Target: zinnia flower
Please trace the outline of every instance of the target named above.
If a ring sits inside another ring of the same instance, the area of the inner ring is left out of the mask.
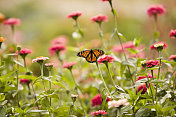
[[[169,37],[175,39],[176,37],[176,30],[171,30],[169,33]]]
[[[134,41],[129,41],[125,43],[123,43],[123,47],[124,49],[131,48],[136,48],[133,42]]]
[[[169,60],[174,60],[176,63],[176,55],[171,55],[169,58]]]
[[[0,37],[0,41],[1,43],[4,42],[5,38],[4,37]]]
[[[151,50],[155,49],[156,50],[160,51],[167,48],[167,44],[164,42],[159,42],[152,44],[150,47]]]
[[[108,113],[104,111],[106,110],[98,110],[100,111],[93,112],[91,113],[92,117],[98,115],[106,115]]]
[[[5,17],[1,12],[0,14],[0,23],[3,23],[5,19]]]
[[[104,2],[107,1],[113,1],[111,0],[100,0]]]
[[[19,55],[23,58],[25,58],[27,55],[32,53],[32,50],[25,48],[26,49],[21,49],[19,53]],[[18,51],[16,51],[15,53],[17,56]]]
[[[90,21],[99,23],[106,22],[108,21],[108,17],[104,15],[100,15],[102,14],[95,16],[90,19],[92,20]]]
[[[73,65],[77,64],[75,63],[77,62],[70,62],[68,63],[64,63],[63,68],[65,68],[72,69]]]
[[[147,76],[138,76],[136,80],[137,81],[142,79],[147,78]],[[153,75],[149,74],[148,73],[148,78],[152,78],[152,76]],[[154,77],[155,79],[155,76]]]
[[[56,53],[57,54],[62,51],[66,50],[66,49],[65,45],[54,45],[50,47],[49,51],[51,55],[55,54]]]
[[[82,15],[82,12],[78,12],[80,11],[76,12],[73,12],[67,16],[67,18],[71,18],[75,20],[77,20],[78,17]]]
[[[50,72],[52,68],[53,68],[54,64],[55,63],[46,63],[45,65]]]
[[[114,59],[114,57],[110,55],[104,55],[104,56],[98,59],[98,63],[112,63]]]
[[[147,90],[147,88],[145,83],[143,83],[143,84],[138,86],[137,88],[137,92],[138,92],[142,90],[141,94],[144,94]],[[149,89],[149,85],[148,83],[148,87]]]
[[[147,14],[150,16],[155,16],[160,15],[165,13],[166,11],[163,5],[153,5],[149,6],[149,8],[147,10]]]
[[[91,101],[92,103],[91,107],[92,105],[92,107],[97,105],[101,105],[103,100],[101,96],[101,94],[97,94],[97,95],[93,97]],[[110,101],[111,99],[108,97],[107,96],[106,102]]]
[[[122,99],[117,101],[116,100],[110,101],[108,103],[108,108],[117,107],[115,108],[120,107],[124,106],[129,105],[128,100],[126,99]]]
[[[20,83],[23,84],[30,85],[28,84],[32,81],[29,79],[20,79]]]
[[[60,36],[56,38],[51,41],[52,46],[53,45],[64,44],[67,42],[67,38],[64,36]]]
[[[42,63],[46,60],[50,58],[41,56],[39,57],[38,57],[32,60],[32,63],[36,62],[41,63]]]
[[[150,60],[145,63],[147,63],[146,67],[149,68],[155,67],[155,66],[159,65],[159,61],[157,60]]]
[[[9,18],[5,20],[4,23],[6,25],[11,25],[12,26],[17,25],[17,26],[21,24],[21,23],[20,19],[16,18]]]

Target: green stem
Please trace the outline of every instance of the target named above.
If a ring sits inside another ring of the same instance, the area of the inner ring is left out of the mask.
[[[31,95],[31,92],[29,84],[27,84],[28,90],[28,95]]]
[[[72,76],[73,80],[75,84],[75,89],[78,96],[78,99],[84,112],[84,115],[88,115],[87,114],[84,107],[82,102],[80,98],[79,97],[78,87],[79,87],[75,80],[74,76],[71,69],[69,69],[70,72]],[[82,92],[81,89],[80,91]]]
[[[51,90],[51,82],[50,80],[49,83],[49,90]],[[51,80],[51,71],[49,71],[49,79]],[[51,107],[51,96],[49,99],[50,105]]]
[[[98,62],[96,60],[96,65],[100,74],[102,80],[105,87],[105,88],[110,96],[111,96],[111,94],[105,82],[102,74],[100,69],[98,65]]]
[[[18,92],[19,80],[19,76],[18,69],[19,71],[19,66],[16,62],[17,68],[16,72],[17,78],[17,99],[18,107],[20,107],[19,102]],[[18,60],[19,50],[16,51],[18,51],[17,56],[17,62]]]
[[[46,90],[43,77],[43,63],[44,62],[40,63],[41,75],[41,77],[44,89],[46,92]]]
[[[26,63],[26,60],[24,56],[23,60],[24,62],[24,66],[26,70],[27,73],[28,71]]]
[[[159,51],[159,64],[158,75],[158,79],[160,79],[159,75],[160,76],[161,63],[161,58],[162,54],[161,56],[161,51]]]
[[[104,48],[106,49],[105,42],[104,44],[103,37],[104,37],[101,25],[101,23],[98,23],[99,27],[99,35],[102,42]]]
[[[151,94],[152,95],[152,101],[154,105],[154,96],[153,96],[153,92],[151,87],[150,79],[148,78],[148,75],[147,75],[147,79],[149,84],[149,88],[150,88]],[[146,87],[148,87],[148,84],[147,85]],[[153,75],[152,75],[152,78],[153,78]],[[151,70],[152,71],[152,70]],[[152,74],[153,74],[153,73]]]
[[[109,69],[108,63],[105,64],[109,74],[112,82],[115,87],[116,87],[116,85],[113,79]],[[117,85],[117,87],[118,87],[118,86]]]

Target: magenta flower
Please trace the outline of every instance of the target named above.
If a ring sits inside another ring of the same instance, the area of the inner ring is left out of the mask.
[[[114,45],[112,49],[112,51],[119,53],[119,52],[123,52],[122,47],[119,45]]]
[[[124,49],[131,48],[136,48],[133,42],[134,41],[129,41],[125,43],[123,43],[123,45]]]
[[[171,55],[169,58],[169,60],[174,60],[176,63],[176,55]]]
[[[104,15],[100,14],[100,15],[95,16],[90,19],[92,20],[90,21],[99,23],[106,22],[108,21],[108,17]]]
[[[92,107],[97,105],[101,105],[102,103],[102,98],[101,94],[97,94],[97,95],[93,97],[91,101],[92,103],[91,107],[92,105]],[[108,97],[107,96],[106,102],[107,102],[112,100]]]
[[[20,83],[23,84],[30,85],[28,84],[32,81],[29,79],[20,79]]]
[[[45,66],[48,67],[53,67],[54,65],[54,63],[46,63]]]
[[[169,37],[175,39],[176,39],[176,30],[171,30],[169,33]]]
[[[146,62],[146,66],[147,68],[151,68],[156,66],[159,65],[159,61],[157,60],[150,60]]]
[[[25,48],[23,49],[21,49],[19,53],[19,55],[23,58],[25,58],[27,55],[32,53],[32,50]],[[15,55],[17,55],[18,51],[17,52],[16,50]]]
[[[65,68],[72,69],[73,65],[77,64],[75,63],[77,62],[70,62],[68,63],[64,63],[63,68]]]
[[[16,18],[9,18],[4,21],[4,25],[9,25],[13,26],[16,25],[17,26],[21,24],[21,23],[20,19]]]
[[[62,51],[66,50],[66,49],[65,45],[61,45],[57,44],[59,45],[52,45],[49,50],[50,54],[52,55],[56,53],[57,54]]]
[[[146,84],[145,83],[143,84],[138,86],[137,88],[137,92],[141,91],[142,90],[141,94],[144,94],[147,90]],[[149,84],[147,84],[148,86],[149,89]]]
[[[114,57],[110,55],[104,55],[104,56],[98,59],[98,63],[112,63],[114,61]]]
[[[32,63],[36,62],[41,63],[42,63],[46,60],[50,58],[41,56],[39,57],[38,57],[32,60]]]
[[[106,110],[98,110],[100,111],[93,112],[91,113],[92,117],[98,115],[106,115],[108,113],[104,111]]]
[[[166,11],[163,5],[153,5],[149,6],[149,8],[147,10],[147,14],[150,16],[155,16],[160,15],[165,13]]]
[[[104,2],[109,1],[113,1],[111,0],[100,0]]]
[[[71,18],[75,20],[77,20],[78,17],[82,15],[82,12],[78,12],[80,11],[76,12],[73,12],[67,16],[67,18]]]
[[[67,42],[67,38],[64,36],[61,36],[54,38],[51,42],[52,45],[65,44]]]
[[[147,76],[138,76],[136,80],[137,81],[142,79],[147,78]],[[148,78],[152,78],[152,76],[153,75],[149,74],[148,73]],[[156,78],[155,75],[154,78]]]
[[[160,51],[167,48],[167,44],[164,42],[159,42],[152,44],[150,47],[151,50],[155,49],[156,50]]]

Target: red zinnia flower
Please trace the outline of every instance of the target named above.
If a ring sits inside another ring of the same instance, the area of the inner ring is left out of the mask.
[[[77,20],[78,17],[82,15],[82,12],[78,12],[80,11],[76,12],[73,12],[66,17],[69,18],[74,18],[72,19]]]
[[[101,1],[105,2],[106,1],[110,1],[108,0],[101,0]],[[111,1],[112,1],[113,0],[111,0]]]
[[[104,111],[106,110],[98,110],[100,111],[93,112],[91,113],[92,117],[98,115],[104,115],[108,113]]]
[[[51,55],[55,54],[56,53],[57,54],[62,51],[66,50],[66,49],[65,45],[54,45],[50,47],[49,51]]]
[[[94,99],[93,97],[91,101],[92,103],[92,107],[97,105],[101,105],[102,103],[102,99],[101,94],[96,94],[98,95],[94,96]],[[111,99],[108,97],[107,96],[106,102],[110,101]]]
[[[29,54],[33,53],[32,52],[32,50],[25,48],[23,49],[21,49],[19,53],[20,56],[24,58],[25,57]],[[15,55],[17,55],[18,51],[17,52],[16,50]]]
[[[102,56],[102,57],[98,59],[98,63],[112,63],[114,59],[114,57],[110,55],[106,55]]]
[[[169,60],[174,60],[176,63],[176,55],[171,55],[169,58]]]
[[[147,76],[138,76],[136,80],[137,81],[142,79],[147,78]],[[148,78],[152,78],[152,76],[153,75],[149,74],[148,73]],[[155,79],[155,76],[154,77]]]
[[[32,80],[26,79],[20,79],[20,83],[23,84],[24,84],[28,85],[31,81]]]
[[[140,90],[144,90],[140,93],[143,94],[147,91],[146,83],[145,85],[145,83],[143,84],[138,86],[137,91],[138,93]],[[148,87],[149,89],[149,85],[148,83]]]
[[[159,65],[159,61],[157,60],[150,60],[145,63],[147,64],[146,67],[151,68],[157,66],[155,65]]]
[[[95,16],[90,19],[92,20],[90,21],[99,23],[103,22],[107,22],[108,21],[108,17],[104,15],[100,14],[100,15]]]
[[[169,37],[175,39],[176,37],[176,30],[171,30],[169,33]]]
[[[163,5],[153,5],[149,6],[149,8],[147,10],[147,14],[150,16],[154,16],[162,14],[164,14],[166,11]]]
[[[167,48],[167,44],[164,42],[159,42],[152,44],[150,47],[151,50],[153,50],[153,49],[161,51],[162,49],[166,49]]]
[[[5,20],[4,23],[6,25],[12,25],[10,26],[15,25],[20,25],[21,23],[20,19],[16,18],[9,18]]]
[[[71,69],[73,66],[74,64],[75,66],[76,62],[70,62],[68,63],[64,63],[63,68],[66,68]]]

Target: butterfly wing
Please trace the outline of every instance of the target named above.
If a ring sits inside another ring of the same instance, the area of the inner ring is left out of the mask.
[[[95,49],[93,51],[94,55],[98,58],[96,59],[100,58],[98,57],[104,54],[104,51],[103,50]]]
[[[77,56],[86,58],[89,54],[90,52],[90,50],[84,50],[80,52],[77,54]]]
[[[96,56],[93,52],[94,51],[90,51],[90,53],[86,58],[87,62],[93,63],[97,61],[97,57]]]

